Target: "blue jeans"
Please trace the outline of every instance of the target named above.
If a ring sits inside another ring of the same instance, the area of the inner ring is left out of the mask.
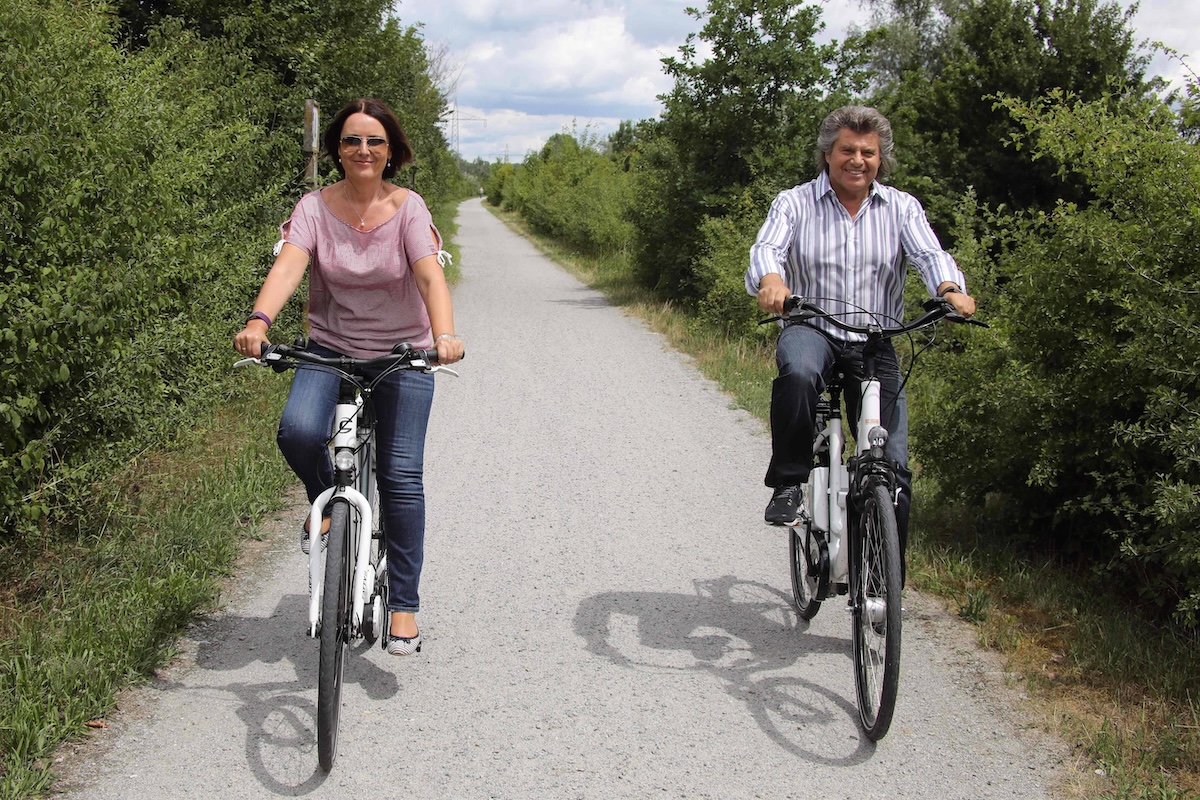
[[[773,383],[770,416],[772,439],[772,457],[765,480],[766,485],[773,488],[805,484],[811,468],[817,402],[835,368],[840,367],[846,374],[843,393],[849,418],[856,423],[859,415],[860,397],[855,381],[863,379],[863,343],[836,340],[806,325],[789,325],[782,330],[777,342],[776,357],[779,375]],[[884,454],[897,464],[896,477],[900,492],[896,510],[897,524],[902,554],[906,547],[911,496],[911,472],[908,468],[908,428],[906,399],[901,387],[900,365],[893,346],[886,342],[875,354],[875,372],[881,383],[881,422],[889,434]]]
[[[376,459],[381,511],[387,543],[389,582],[389,612],[419,612],[419,582],[423,561],[425,522],[425,502],[423,484],[424,444],[434,389],[434,375],[406,370],[395,372],[375,387],[372,395],[376,416]],[[333,484],[333,468],[328,446],[336,409],[340,377],[322,369],[308,365],[297,367],[278,430],[277,443],[289,466],[303,482],[310,503]],[[340,355],[311,341],[309,350],[324,357]]]

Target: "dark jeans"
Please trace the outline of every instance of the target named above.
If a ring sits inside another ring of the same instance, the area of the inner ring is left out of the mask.
[[[423,486],[424,444],[434,389],[434,375],[405,370],[392,373],[374,389],[372,396],[377,419],[376,434],[377,476],[382,517],[386,536],[389,573],[389,611],[416,613],[419,609],[419,580],[422,567],[425,526],[425,502]],[[286,461],[304,484],[310,503],[333,484],[333,467],[328,446],[335,415],[340,377],[310,365],[297,367],[280,423],[277,441]],[[339,354],[312,342],[308,348],[318,355],[335,356]]]
[[[772,439],[772,458],[764,482],[771,488],[805,484],[811,468],[817,401],[834,369],[840,366],[847,376],[843,392],[849,419],[856,423],[859,415],[860,397],[856,382],[863,378],[863,343],[835,340],[806,325],[792,325],[784,328],[778,339],[776,356],[779,373],[773,384],[770,416]],[[881,383],[881,421],[889,435],[884,454],[899,465],[896,475],[900,493],[896,510],[897,522],[902,554],[906,546],[911,495],[911,472],[908,468],[907,419],[906,398],[900,387],[902,378],[898,359],[890,342],[878,349],[875,359],[875,372]]]

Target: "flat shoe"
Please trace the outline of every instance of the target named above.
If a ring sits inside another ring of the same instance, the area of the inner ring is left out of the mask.
[[[422,639],[419,631],[415,637],[402,637],[391,635],[389,631],[386,640],[386,650],[390,655],[401,656],[408,656],[421,651]]]
[[[311,551],[311,539],[309,531],[302,529],[300,535],[300,545],[302,554],[309,555]],[[323,532],[321,540],[321,544],[322,550],[327,549],[328,532]]]
[[[310,534],[308,530],[302,525],[300,533],[300,544],[302,553],[306,555],[310,554],[311,549]],[[328,545],[328,530],[322,530],[322,550],[326,550]],[[322,517],[322,526],[324,529],[329,517]]]

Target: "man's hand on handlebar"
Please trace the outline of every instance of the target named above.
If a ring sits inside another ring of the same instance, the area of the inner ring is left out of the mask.
[[[760,288],[757,295],[757,301],[761,309],[773,315],[780,315],[784,313],[784,303],[792,294],[780,276],[772,273],[764,276],[760,282]]]
[[[954,308],[957,313],[966,318],[972,317],[976,311],[976,302],[974,298],[962,292],[949,292],[942,297]]]

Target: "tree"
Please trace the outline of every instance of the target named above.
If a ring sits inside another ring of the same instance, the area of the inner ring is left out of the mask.
[[[876,17],[877,30],[871,62],[876,72],[875,102],[893,122],[901,164],[892,181],[922,197],[943,240],[950,240],[951,219],[959,198],[971,187],[980,203],[994,207],[1051,209],[1059,199],[1082,203],[1090,199],[1085,181],[1059,178],[1057,164],[1030,158],[1029,153],[1011,146],[1019,129],[997,98],[1010,97],[1031,101],[1059,88],[1083,100],[1147,96],[1150,86],[1143,77],[1147,58],[1138,54],[1130,21],[1135,7],[1123,12],[1115,3],[1084,0],[896,0]]]
[[[705,11],[689,10],[704,25],[699,34],[690,34],[678,57],[663,59],[665,71],[676,80],[673,90],[662,98],[665,108],[660,120],[638,130],[637,191],[633,219],[638,231],[638,261],[645,280],[670,295],[688,299],[704,293],[693,270],[702,246],[699,231],[704,217],[723,217],[742,189],[764,175],[771,182],[793,180],[812,160],[804,145],[814,140],[821,110],[856,86],[857,50],[832,44],[817,45],[813,38],[822,28],[819,8],[781,0],[710,0]]]
[[[295,138],[300,130],[305,99],[315,99],[328,117],[354,98],[369,96],[382,99],[394,109],[413,146],[417,159],[398,175],[398,181],[422,193],[434,206],[444,198],[459,196],[468,191],[438,124],[447,106],[438,82],[448,80],[444,51],[433,52],[432,61],[416,25],[404,25],[391,14],[392,4],[386,0],[339,0],[317,3],[299,0],[124,0],[117,7],[122,33],[135,48],[143,46],[154,27],[169,20],[206,40],[221,42],[240,54],[264,76],[262,92],[273,93],[278,111],[275,129]]]
[[[927,413],[913,412],[916,448],[926,472],[970,502],[1007,500],[1009,536],[1024,530],[1027,541],[1087,561],[1137,587],[1148,604],[1193,625],[1200,619],[1200,385],[1194,365],[1200,357],[1200,279],[1194,263],[1200,248],[1200,152],[1177,132],[1178,118],[1159,101],[1105,96],[1086,102],[1057,91],[1036,102],[1005,101],[1023,151],[1061,166],[1062,175],[1084,185],[1093,201],[1085,207],[1061,202],[1052,210],[984,215],[986,239],[964,234],[958,254],[993,325],[990,334],[964,337],[960,353],[935,355],[911,396]]]

